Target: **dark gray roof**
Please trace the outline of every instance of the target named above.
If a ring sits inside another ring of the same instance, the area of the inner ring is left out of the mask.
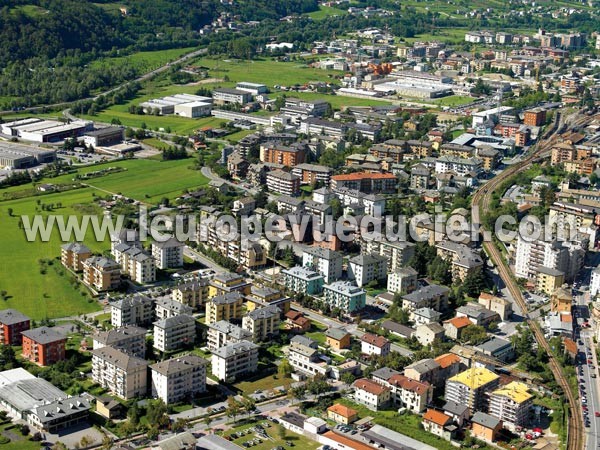
[[[306,253],[316,257],[321,258],[328,260],[336,259],[340,259],[344,256],[341,253],[328,249],[320,247],[309,247],[304,249],[304,253]]]
[[[405,336],[410,337],[415,331],[415,329],[399,323],[395,322],[391,320],[386,320],[380,325],[383,329]]]
[[[492,355],[496,352],[512,345],[509,341],[495,337],[492,338],[474,347],[485,353],[487,352]]]
[[[148,366],[148,362],[145,360],[125,353],[111,347],[104,347],[90,351],[91,354],[100,358],[106,362],[113,364],[117,367],[126,371],[131,370],[135,368]]]
[[[221,333],[229,335],[238,340],[246,340],[252,338],[252,333],[244,329],[237,325],[231,323],[225,320],[221,320],[207,325],[208,329],[214,329]]]
[[[290,423],[298,427],[303,428],[304,424],[304,420],[305,421],[307,417],[297,413],[291,412],[289,412],[281,416],[280,420]]]
[[[174,316],[154,322],[153,326],[160,328],[166,329],[172,327],[193,323],[196,321],[192,316],[185,314],[182,314]]]
[[[134,294],[134,295],[126,297],[111,304],[111,308],[112,307],[119,309],[125,309],[130,308],[135,305],[140,304],[152,305],[154,304],[152,299],[142,294]]]
[[[62,249],[76,253],[80,254],[83,253],[91,253],[91,251],[88,247],[81,243],[75,242],[71,242],[73,243],[68,243],[61,246]]]
[[[409,294],[403,296],[402,298],[412,302],[417,302],[425,299],[429,299],[446,294],[450,291],[448,287],[431,284]]]
[[[102,268],[109,269],[113,269],[120,270],[120,265],[114,260],[109,258],[96,256],[92,256],[84,261],[84,264],[91,265]]]
[[[274,316],[278,316],[282,313],[278,306],[272,305],[261,307],[262,308],[257,308],[247,314],[247,316],[254,320],[263,319],[269,318]]]
[[[87,411],[91,408],[88,395],[80,395],[78,396],[61,399],[48,404],[43,405],[32,408],[32,412],[37,416],[42,423],[57,421],[72,414],[77,414],[83,411]]]
[[[191,315],[193,312],[193,308],[188,305],[184,304],[185,303],[178,302],[169,298],[161,298],[157,300],[156,305],[157,309],[160,306],[170,311],[176,312],[178,314],[186,314]]]
[[[468,412],[468,406],[464,404],[462,404],[452,401],[447,401],[443,408],[444,411],[454,415],[462,416],[467,410]]]
[[[135,326],[129,325],[125,325],[127,326],[120,327],[105,331],[97,332],[93,337],[94,340],[99,342],[105,345],[113,345],[122,341],[130,338],[136,336],[140,336],[144,338],[146,334],[146,329]]]
[[[316,348],[318,347],[318,343],[310,338],[305,336],[299,335],[295,335],[290,341],[290,343],[304,346],[317,349]]]
[[[22,332],[22,335],[27,337],[40,344],[46,344],[62,340],[66,340],[66,336],[63,334],[51,328],[44,326],[38,328],[27,330]]]
[[[472,417],[471,422],[484,426],[484,427],[493,429],[500,423],[500,419],[485,413],[477,411]]]
[[[258,351],[259,346],[251,342],[246,341],[242,341],[237,343],[232,343],[222,347],[214,351],[213,350],[213,354],[218,356],[222,358],[227,358],[236,354],[243,353],[247,353],[251,351]]]
[[[30,318],[19,311],[14,309],[5,309],[0,311],[0,323],[6,325],[11,325],[22,322],[30,320]]]
[[[234,291],[213,297],[210,301],[214,304],[231,304],[236,302],[243,297],[238,291]]]
[[[203,436],[197,441],[198,449],[201,450],[240,450],[243,448],[232,442],[229,441],[218,435],[212,434],[207,435]]]
[[[153,241],[152,245],[162,249],[165,248],[183,247],[185,244],[179,241],[172,237],[167,240],[163,242]]]
[[[401,372],[399,372],[390,368],[386,367],[382,367],[382,368],[376,370],[371,373],[371,377],[374,378],[378,378],[386,380],[388,380],[391,376],[401,374]]]
[[[339,340],[343,338],[347,335],[349,334],[347,330],[343,328],[335,327],[334,328],[330,328],[326,330],[325,334],[327,337],[331,337],[332,339]]]
[[[437,370],[440,366],[440,364],[434,360],[429,358],[427,358],[415,362],[405,367],[405,369],[409,368],[414,370],[421,374],[427,373],[432,370]]]
[[[350,259],[349,262],[360,266],[364,266],[368,264],[371,264],[379,262],[387,262],[387,257],[377,254],[361,254]]]
[[[150,366],[150,369],[166,376],[176,374],[195,367],[206,366],[208,361],[196,355],[185,355],[185,356],[174,358],[156,363]]]

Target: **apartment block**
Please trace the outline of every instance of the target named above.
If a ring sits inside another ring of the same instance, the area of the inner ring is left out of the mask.
[[[342,262],[343,258],[341,253],[331,250],[319,247],[309,247],[303,251],[303,266],[316,271],[323,275],[325,283],[331,283],[342,277]]]
[[[68,243],[61,246],[61,263],[66,267],[76,272],[79,272],[83,270],[83,262],[92,256],[92,253],[90,249],[81,243],[73,242],[75,243]]]
[[[350,259],[348,266],[348,278],[354,281],[359,288],[373,281],[380,281],[385,280],[387,273],[387,266],[388,262],[386,257],[378,254],[361,254]]]
[[[193,310],[190,306],[185,304],[175,301],[169,298],[161,298],[156,301],[155,315],[158,320],[165,319],[183,314],[192,316]]]
[[[229,344],[242,342],[243,341],[252,341],[253,337],[252,333],[240,327],[225,320],[221,320],[207,325],[207,347],[210,351],[214,351]]]
[[[300,143],[294,143],[290,145],[285,145],[280,142],[266,142],[260,146],[260,161],[267,163],[272,163],[281,164],[287,167],[294,167],[305,162],[308,151],[306,144]]]
[[[92,380],[115,395],[126,400],[134,398],[144,397],[147,392],[147,372],[148,362],[143,359],[127,354],[111,347],[104,347],[91,351],[92,357]]]
[[[431,284],[403,296],[402,299],[402,308],[410,312],[419,309],[423,307],[427,307],[439,312],[441,312],[447,309],[449,289],[447,287]]]
[[[206,304],[206,323],[209,324],[223,320],[242,319],[242,312],[241,308],[243,303],[243,297],[238,291],[216,296],[210,299]]]
[[[225,272],[216,275],[209,281],[209,298],[220,295],[236,292],[240,293],[242,295],[246,295],[250,293],[251,287],[251,283],[247,282],[242,275]]]
[[[159,320],[154,323],[154,348],[162,352],[169,352],[194,343],[196,336],[196,323],[194,317],[184,314]]]
[[[390,404],[391,398],[391,393],[390,389],[366,378],[358,379],[353,383],[354,393],[354,399],[356,402],[365,406],[369,409],[375,411],[385,408]]]
[[[325,282],[324,276],[312,269],[306,267],[296,266],[289,269],[282,270],[283,277],[285,288],[298,293],[302,293],[310,295],[315,295],[321,293]]]
[[[368,355],[385,356],[390,353],[391,349],[391,342],[383,336],[376,335],[371,333],[365,333],[361,338],[361,353]]]
[[[331,186],[332,190],[345,189],[357,190],[366,193],[390,194],[396,192],[398,180],[395,175],[388,173],[355,172],[350,174],[335,175],[331,177]]]
[[[29,361],[41,366],[47,366],[66,359],[65,353],[66,351],[66,336],[51,328],[43,326],[41,327],[27,330],[22,332],[22,356]]]
[[[146,329],[131,325],[127,325],[122,327],[114,328],[110,330],[97,332],[92,336],[93,344],[93,349],[97,349],[105,347],[112,347],[116,349],[143,359],[146,353]]]
[[[257,371],[258,363],[258,346],[251,342],[244,341],[236,343],[232,343],[213,351],[211,360],[212,374],[220,380],[227,382],[232,382],[244,375],[253,373]]]
[[[500,377],[493,372],[484,367],[472,367],[447,380],[446,385],[445,400],[467,405],[472,413],[476,411],[487,411],[489,403],[489,393],[498,387]]]
[[[387,288],[388,292],[406,294],[412,292],[417,288],[418,273],[413,267],[401,267],[388,274],[387,283]]]
[[[301,178],[298,176],[288,172],[278,169],[268,172],[266,179],[266,186],[269,191],[284,195],[297,196],[300,194],[300,190]]]
[[[150,366],[152,383],[151,388],[153,397],[162,399],[166,405],[194,398],[197,395],[206,391],[206,370],[207,362],[205,359],[195,355],[187,355],[159,362]]]
[[[352,313],[365,307],[366,303],[366,291],[351,282],[345,281],[335,281],[334,283],[323,285],[324,295],[324,301],[333,309],[338,308],[345,313]]]
[[[173,238],[171,238],[164,242],[152,242],[152,255],[155,260],[157,268],[162,269],[175,268],[183,266],[183,250],[186,245]]]
[[[111,312],[111,324],[115,327],[121,327],[127,325],[145,326],[151,324],[154,319],[154,301],[150,298],[141,294],[135,294],[117,301],[110,304]]]
[[[294,371],[304,375],[313,376],[317,374],[325,375],[329,372],[329,368],[325,361],[320,358],[317,342],[307,337],[298,335],[293,337],[290,342],[288,353],[288,360]]]
[[[83,261],[83,280],[84,284],[97,291],[106,291],[116,289],[121,283],[120,265],[115,261],[109,258],[93,256]]]
[[[242,329],[249,331],[252,335],[252,340],[255,342],[267,341],[279,334],[279,329],[281,312],[280,308],[274,305],[257,308],[247,313],[242,320]]]
[[[29,317],[14,309],[5,309],[0,311],[0,344],[5,345],[22,345],[22,332],[30,329],[30,319]]]
[[[391,399],[394,404],[403,407],[416,414],[420,414],[425,410],[427,405],[431,402],[433,395],[433,388],[429,383],[416,381],[405,376],[399,373],[392,373],[388,376],[385,376],[381,378],[376,376],[377,371],[372,374],[374,381],[390,389],[391,393]]]

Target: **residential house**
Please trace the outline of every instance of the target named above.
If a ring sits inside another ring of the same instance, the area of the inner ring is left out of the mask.
[[[201,278],[179,284],[172,288],[171,298],[175,301],[189,306],[196,310],[203,306],[208,297],[209,289],[209,285],[208,280]]]
[[[460,340],[463,332],[468,326],[472,326],[473,324],[468,317],[464,316],[458,316],[451,319],[444,321],[443,325],[445,332],[446,337],[453,340]]]
[[[91,351],[92,357],[92,380],[115,395],[126,400],[145,396],[147,392],[147,372],[148,362],[143,359],[125,353],[111,347],[103,347]]]
[[[541,266],[537,268],[536,286],[536,290],[547,295],[551,295],[565,283],[565,273],[562,271],[547,267]]]
[[[449,288],[442,286],[431,284],[403,296],[402,297],[402,308],[410,312],[411,312],[423,307],[428,307],[433,309],[436,311],[441,312],[447,309]]]
[[[413,267],[400,267],[388,274],[387,289],[390,292],[394,293],[407,294],[412,292],[417,289],[417,285],[418,273]]]
[[[121,327],[115,328],[109,330],[96,332],[92,337],[93,343],[93,349],[97,349],[109,346],[129,354],[131,354],[140,358],[144,358],[146,354],[146,329],[131,325],[126,325]]]
[[[246,306],[248,311],[251,311],[258,307],[273,306],[277,306],[282,313],[286,313],[290,308],[291,299],[283,294],[281,290],[272,288],[267,286],[260,287],[255,285],[252,286],[250,294],[246,298],[247,301]]]
[[[498,313],[490,310],[478,303],[470,302],[456,309],[456,317],[467,317],[473,324],[487,328],[493,323],[498,323],[501,321]]]
[[[416,310],[412,312],[412,320],[416,326],[428,324],[433,323],[438,323],[441,317],[441,313],[438,312],[432,309],[427,307],[423,307]]]
[[[337,403],[327,408],[327,418],[339,424],[348,425],[358,420],[358,412],[352,408],[346,406],[338,403]]]
[[[26,330],[22,332],[22,357],[27,360],[41,366],[48,366],[66,359],[65,353],[67,340],[66,336],[52,328],[44,326],[38,328]]]
[[[483,292],[481,292],[478,299],[478,303],[483,306],[487,309],[497,313],[503,321],[508,319],[512,313],[512,303],[506,299],[499,297]]]
[[[498,338],[494,336],[482,343],[475,346],[474,348],[483,354],[496,359],[504,363],[507,363],[513,360],[515,356],[514,347],[510,341]]]
[[[170,238],[163,242],[158,242],[156,241],[152,243],[152,255],[156,263],[156,267],[160,269],[177,268],[183,266],[183,251],[185,244],[173,238]]]
[[[290,342],[288,353],[288,359],[290,364],[295,371],[305,375],[313,376],[316,374],[326,375],[329,371],[327,364],[321,359],[318,350],[318,346],[317,342],[307,337],[298,335],[293,337]]]
[[[306,332],[310,329],[311,325],[311,321],[300,312],[291,310],[284,314],[285,320],[285,328],[290,331],[298,333],[302,333]]]
[[[332,350],[337,351],[350,348],[351,340],[351,335],[346,329],[342,328],[334,327],[330,327],[325,333],[326,340],[325,342]]]
[[[169,352],[194,343],[196,338],[196,321],[191,315],[184,314],[157,320],[154,324],[153,336],[154,335],[153,347],[162,352]]]
[[[391,392],[391,399],[394,404],[406,408],[410,411],[418,414],[424,411],[427,405],[431,402],[433,395],[433,388],[428,382],[421,382],[411,379],[406,376],[399,373],[392,373],[384,379],[373,374],[373,380],[389,388]]]
[[[441,370],[440,364],[433,359],[427,358],[412,363],[405,367],[404,372],[405,376],[421,382],[426,382],[432,385],[436,386],[438,383],[440,368]]]
[[[370,409],[375,411],[383,409],[390,405],[391,397],[391,393],[390,389],[366,378],[362,378],[355,381],[352,385],[354,389],[354,400],[358,403],[363,405]]]
[[[391,348],[391,342],[383,336],[376,335],[371,333],[365,333],[361,338],[361,353],[368,355],[382,356],[386,356],[390,352]]]
[[[14,309],[4,309],[0,311],[0,344],[5,345],[22,345],[22,332],[30,329],[30,319],[29,317]]]
[[[155,312],[156,320],[165,319],[179,315],[185,314],[192,315],[193,311],[191,307],[187,305],[173,300],[167,297],[159,298],[156,302]]]
[[[444,329],[437,321],[432,323],[420,325],[416,327],[416,331],[414,335],[421,345],[426,346],[431,345],[436,339],[441,341],[445,337],[444,333]]]
[[[494,442],[497,440],[498,434],[502,428],[502,420],[477,410],[474,414],[471,420],[472,425],[471,434],[474,438],[489,442]]]
[[[232,382],[239,379],[244,375],[250,374],[256,372],[258,367],[258,345],[251,342],[243,341],[240,342],[228,344],[218,349],[213,351],[211,360],[212,374],[219,380],[227,382]]]
[[[428,432],[448,441],[452,439],[457,429],[457,428],[453,423],[452,417],[443,412],[432,409],[428,409],[423,416],[422,423],[424,429]]]
[[[267,172],[266,179],[266,186],[269,191],[284,195],[293,196],[298,196],[300,192],[301,177],[288,172],[278,169]]]
[[[206,391],[206,371],[207,361],[203,358],[190,354],[159,362],[150,366],[152,384],[151,388],[153,397],[162,399],[166,405],[190,399],[197,395]]]
[[[222,320],[242,319],[242,312],[241,308],[243,303],[243,297],[238,291],[212,297],[206,304],[206,324],[210,324]]]
[[[467,405],[457,403],[453,401],[447,401],[444,405],[442,409],[446,415],[450,416],[456,424],[461,428],[467,420],[468,420],[470,416],[469,409]]]

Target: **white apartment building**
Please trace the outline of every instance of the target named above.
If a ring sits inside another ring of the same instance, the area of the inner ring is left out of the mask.
[[[153,320],[154,316],[154,303],[152,299],[146,296],[139,294],[126,297],[111,304],[111,324],[115,327],[119,327],[127,325],[137,325],[141,326],[150,324]]]
[[[438,175],[452,171],[459,175],[464,176],[470,173],[479,174],[482,170],[482,160],[475,158],[462,158],[450,156],[442,156],[437,159],[435,165],[435,171]]]
[[[324,277],[319,273],[306,267],[296,266],[289,269],[284,269],[281,273],[283,274],[285,287],[292,291],[305,294],[314,295],[322,292],[324,283]]]
[[[207,347],[210,351],[214,351],[229,344],[242,342],[243,341],[251,341],[253,337],[252,333],[240,327],[225,320],[221,320],[207,325],[208,330],[207,333]]]
[[[259,346],[251,342],[243,341],[236,343],[232,343],[213,351],[211,360],[212,374],[221,381],[230,382],[234,381],[243,375],[253,373],[257,371],[258,363],[258,352]]]
[[[154,348],[162,352],[167,352],[175,350],[189,344],[193,344],[196,337],[196,323],[194,317],[184,314],[163,319],[154,323]]]
[[[332,309],[337,308],[341,309],[345,313],[351,313],[365,307],[366,303],[366,291],[365,291],[351,282],[345,281],[336,281],[330,284],[324,285],[324,300]]]
[[[161,298],[156,301],[156,306],[155,313],[157,320],[164,319],[184,314],[187,315],[192,315],[193,311],[192,307],[189,306],[183,303],[178,302],[168,298]]]
[[[313,376],[317,374],[327,375],[329,369],[326,363],[320,359],[317,342],[307,337],[298,334],[291,339],[288,354],[288,360],[292,368],[297,372],[306,375]]]
[[[130,279],[140,284],[152,283],[156,281],[156,268],[154,259],[149,254],[142,252],[130,259],[129,258],[126,273],[129,275]]]
[[[366,378],[357,380],[351,385],[355,388],[354,399],[357,403],[361,404],[374,411],[387,407],[391,400],[391,393],[390,389]]]
[[[192,398],[196,395],[206,391],[206,370],[207,362],[205,359],[195,355],[187,355],[170,359],[151,365],[152,396],[163,400],[165,404],[175,403]]]
[[[208,297],[209,287],[208,279],[200,278],[195,280],[179,284],[173,288],[171,296],[172,300],[185,304],[191,307],[195,310],[204,305],[204,304]]]
[[[186,245],[173,238],[171,238],[164,242],[152,242],[152,255],[156,263],[156,267],[163,269],[182,267],[183,265],[183,250]]]
[[[258,342],[268,340],[279,334],[279,330],[281,310],[278,306],[274,305],[257,308],[249,312],[242,320],[242,328],[252,334],[252,342]]]
[[[147,372],[148,362],[143,359],[124,353],[111,347],[104,347],[91,351],[92,357],[92,380],[115,395],[126,400],[139,397],[144,397],[147,392]]]
[[[391,390],[391,399],[394,404],[406,408],[415,414],[419,414],[423,412],[431,401],[433,396],[433,388],[429,383],[417,381],[409,378],[399,373],[394,373],[385,379],[374,377],[373,380],[386,387]]]
[[[418,273],[413,267],[401,267],[388,274],[387,283],[387,288],[388,292],[406,294],[416,290],[417,286]]]
[[[361,353],[368,355],[385,356],[390,353],[391,347],[391,342],[383,336],[376,335],[371,333],[365,333],[361,338]]]
[[[387,273],[387,264],[388,262],[386,257],[378,254],[361,254],[350,259],[348,266],[348,278],[355,281],[356,284],[359,288],[374,280],[385,280]]]
[[[406,266],[410,260],[414,255],[416,246],[414,243],[405,241],[386,241],[385,236],[382,235],[378,236],[373,236],[373,239],[366,240],[361,238],[361,253],[378,254],[386,257],[388,261],[388,266],[387,270],[391,272]]]
[[[524,383],[513,381],[492,392],[490,396],[489,414],[503,421],[504,426],[514,431],[519,427],[524,427],[528,425],[530,412],[533,406],[533,395],[529,392],[529,388]]]
[[[93,344],[93,349],[97,349],[105,347],[112,347],[116,349],[144,359],[146,352],[146,329],[131,325],[127,325],[122,327],[114,328],[110,330],[97,332],[92,336]]]
[[[383,216],[385,209],[385,197],[377,194],[366,194],[355,189],[339,188],[334,192],[344,207],[351,205],[363,205],[365,215],[375,216],[378,217]]]
[[[341,253],[331,250],[319,247],[311,247],[304,250],[303,255],[303,266],[308,267],[320,273],[324,277],[325,283],[330,283],[342,277],[342,267],[343,257]]]
[[[592,298],[596,296],[600,293],[600,266],[598,266],[592,271],[591,275],[590,288],[590,294]]]

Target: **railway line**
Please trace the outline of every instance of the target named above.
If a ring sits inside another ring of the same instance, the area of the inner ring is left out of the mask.
[[[483,247],[491,260],[498,269],[498,273],[512,296],[523,312],[527,324],[534,334],[538,347],[545,350],[549,358],[548,364],[558,384],[563,391],[569,406],[568,427],[566,449],[571,450],[580,450],[584,448],[584,429],[580,406],[568,383],[567,379],[561,366],[553,355],[549,346],[539,325],[536,321],[529,318],[529,311],[520,289],[495,243],[489,239],[485,239],[487,234],[481,227],[480,231],[484,237]],[[568,127],[573,128],[583,125],[588,118],[575,117],[575,121],[571,121],[571,117],[563,118],[558,112],[551,127],[546,131],[533,151],[522,161],[510,167],[476,191],[472,199],[472,223],[481,224],[479,211],[489,211],[493,193],[506,181],[513,176],[526,170],[534,163],[542,161],[548,157],[555,137]]]

